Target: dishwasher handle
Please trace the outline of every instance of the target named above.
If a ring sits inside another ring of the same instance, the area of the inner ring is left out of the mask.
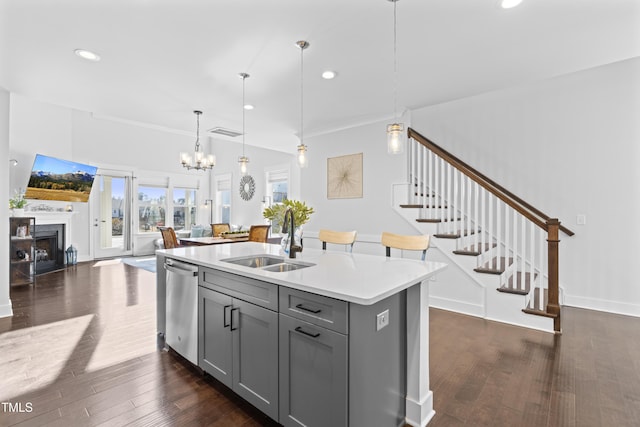
[[[198,267],[192,264],[178,262],[170,260],[166,260],[164,264],[165,270],[181,275],[189,276],[194,277],[198,276]]]

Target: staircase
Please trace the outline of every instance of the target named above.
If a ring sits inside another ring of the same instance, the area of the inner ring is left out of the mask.
[[[400,203],[395,206],[399,213],[408,220],[421,232],[432,236],[432,246],[436,248],[451,262],[464,271],[471,281],[484,290],[484,317],[561,333],[559,294],[559,278],[558,245],[560,231],[570,236],[574,233],[561,225],[559,221],[546,215],[412,129],[408,129],[409,149],[408,185]],[[542,317],[538,320],[522,318],[530,315]]]

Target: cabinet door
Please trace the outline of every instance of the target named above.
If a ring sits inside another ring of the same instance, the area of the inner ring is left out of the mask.
[[[347,426],[347,336],[285,315],[279,314],[280,334],[279,338],[280,352],[280,413],[279,422],[285,426]]]
[[[278,313],[240,300],[234,299],[232,319],[234,358],[233,371],[233,390],[247,401],[275,420],[278,420]]]
[[[200,287],[198,287],[199,296],[198,311],[198,364],[205,371],[229,387],[232,388],[232,371],[233,361],[232,334],[230,333],[232,298],[226,295]]]

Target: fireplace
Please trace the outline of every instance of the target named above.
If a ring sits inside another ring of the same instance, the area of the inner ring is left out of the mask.
[[[35,255],[36,275],[58,270],[64,268],[65,250],[65,224],[35,224]]]

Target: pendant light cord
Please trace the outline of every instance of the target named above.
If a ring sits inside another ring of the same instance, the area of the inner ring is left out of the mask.
[[[247,75],[243,73],[242,78],[242,130],[243,140],[242,153],[243,159],[245,156],[245,82]]]
[[[397,48],[397,15],[396,8],[398,0],[392,0],[394,7],[394,25],[393,30],[394,36],[393,40],[394,70],[394,122],[398,122],[397,106],[398,88],[398,71]]]
[[[300,47],[301,56],[300,79],[300,145],[303,145],[303,116],[304,112],[303,93],[303,78],[304,74],[303,72],[304,68],[303,61],[303,53],[306,46],[302,45]]]
[[[196,148],[195,152],[199,152],[199,145],[200,147],[199,138],[199,132],[200,126],[199,121],[200,113],[196,113],[197,119],[197,131]]]

